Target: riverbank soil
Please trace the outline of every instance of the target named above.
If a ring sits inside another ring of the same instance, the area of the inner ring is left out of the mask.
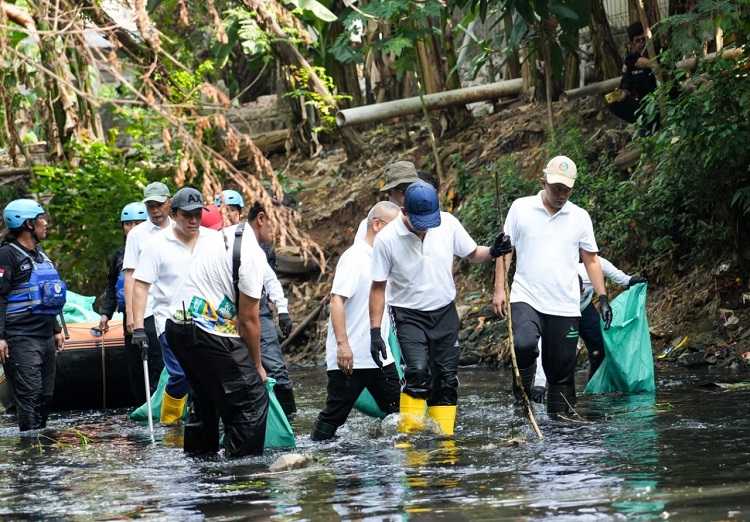
[[[435,172],[429,135],[420,118],[393,121],[362,131],[369,150],[357,163],[347,163],[343,149],[330,149],[314,159],[298,156],[272,158],[276,168],[284,173],[301,216],[301,225],[321,245],[329,258],[326,272],[307,279],[297,279],[288,285],[293,316],[298,323],[312,312],[329,290],[338,256],[351,244],[358,225],[381,195],[383,167],[390,162],[402,159],[412,160],[418,168]],[[627,272],[643,274],[649,278],[649,316],[654,354],[658,364],[676,363],[689,368],[716,365],[740,370],[750,364],[750,291],[747,274],[731,256],[717,253],[716,263],[706,266],[691,266],[663,260],[638,259],[636,263],[609,258]],[[544,106],[518,103],[495,114],[475,119],[471,126],[459,132],[437,138],[444,173],[441,183],[441,197],[444,209],[459,214],[466,202],[460,188],[465,179],[489,175],[486,167],[510,157],[518,167],[520,176],[531,182],[539,178],[549,155],[550,134]],[[462,365],[497,365],[505,362],[507,325],[492,313],[491,302],[493,284],[491,270],[479,270],[459,262],[455,273],[458,290],[457,306],[462,320],[460,337]],[[558,126],[572,120],[579,126],[591,162],[611,161],[634,147],[630,143],[634,131],[612,115],[597,97],[553,105],[554,120]],[[325,308],[302,336],[287,349],[290,363],[322,365],[324,359],[327,312]],[[610,286],[611,296],[621,290]],[[629,178],[628,170],[622,170],[623,179]]]

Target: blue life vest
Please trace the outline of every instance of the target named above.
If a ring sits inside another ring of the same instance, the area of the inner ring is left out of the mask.
[[[42,252],[43,261],[38,263],[26,252],[16,245],[10,244],[32,262],[32,271],[28,281],[11,290],[8,296],[6,314],[11,315],[29,314],[34,315],[58,315],[62,312],[66,299],[66,284],[61,278],[50,259]]]
[[[125,290],[124,286],[125,280],[125,271],[120,271],[115,287],[116,295],[117,307],[118,311],[125,313]]]

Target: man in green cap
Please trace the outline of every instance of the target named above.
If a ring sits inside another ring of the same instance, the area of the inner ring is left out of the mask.
[[[170,189],[162,182],[153,182],[145,187],[143,203],[147,206],[148,219],[132,228],[126,239],[125,249],[123,257],[122,269],[125,273],[125,310],[133,310],[133,295],[134,283],[133,274],[143,252],[144,245],[155,235],[170,226],[171,222],[169,215],[170,209]],[[159,377],[164,365],[156,328],[151,299],[147,301],[144,317],[144,325],[148,340],[148,357],[149,377],[152,393],[158,383]],[[127,358],[130,378],[135,380],[134,389],[144,389],[141,355],[137,347],[130,345],[132,349],[128,352]],[[127,316],[126,333],[132,334],[133,330],[134,317],[132,313]]]

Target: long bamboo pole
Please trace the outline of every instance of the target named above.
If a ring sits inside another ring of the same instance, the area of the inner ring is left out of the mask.
[[[508,329],[508,336],[510,344],[510,350],[513,373],[513,377],[516,388],[520,390],[522,401],[527,417],[532,428],[540,440],[544,439],[543,435],[537,423],[530,400],[522,384],[520,373],[516,357],[512,325],[512,317],[510,301],[510,290],[507,275],[506,267],[505,256],[500,256],[502,273],[506,275],[504,278],[504,287],[506,298],[506,314]]]

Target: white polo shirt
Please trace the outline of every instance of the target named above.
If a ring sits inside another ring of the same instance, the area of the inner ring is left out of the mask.
[[[145,244],[134,274],[134,279],[151,284],[150,293],[152,300],[157,333],[161,335],[164,331],[166,320],[172,316],[172,304],[178,296],[182,283],[189,272],[193,259],[208,255],[213,251],[225,249],[220,234],[216,231],[203,227],[199,227],[199,236],[192,250],[174,235],[174,225],[171,225],[157,234]]]
[[[603,257],[599,256],[600,263],[604,277],[617,284],[624,287],[628,286],[630,282],[631,276],[619,269],[608,260]],[[580,309],[583,310],[589,305],[593,297],[594,290],[585,267],[584,263],[578,263],[578,274],[581,278],[583,289],[581,293],[580,304]]]
[[[173,314],[180,318],[183,304],[187,313],[195,322],[198,327],[209,333],[224,336],[239,337],[236,329],[237,303],[233,282],[233,253],[236,225],[220,230],[221,246],[194,258],[177,298],[173,304]],[[258,244],[250,225],[245,225],[241,248],[238,286],[240,291],[249,297],[260,299],[263,286],[264,273],[267,263],[265,254]]]
[[[513,202],[506,218],[504,230],[511,240],[516,252],[516,268],[509,301],[527,303],[540,313],[559,316],[580,317],[580,290],[578,278],[579,251],[598,252],[590,216],[586,211],[569,201],[555,214],[551,215],[544,206],[541,192],[535,196],[520,198]]]
[[[337,265],[332,286],[331,294],[339,295],[346,298],[345,304],[346,330],[348,341],[353,353],[353,369],[369,369],[378,367],[370,354],[370,337],[369,298],[372,279],[372,268],[373,248],[365,241],[356,241],[353,245],[342,254]],[[329,317],[326,345],[326,361],[328,370],[339,369],[337,363],[337,343],[330,318]],[[387,347],[387,359],[382,362],[384,366],[394,362],[387,340],[390,325],[389,316],[386,311],[381,324],[381,335]]]
[[[388,305],[421,311],[434,311],[455,301],[456,291],[453,276],[453,264],[454,256],[465,257],[476,251],[477,245],[456,218],[449,213],[441,212],[441,225],[428,230],[423,241],[405,226],[402,213],[382,229],[375,239],[373,257],[373,273],[372,277],[374,281],[388,281]]]
[[[144,245],[157,234],[165,229],[153,224],[149,219],[132,228],[126,239],[125,249],[123,259],[122,270],[135,270],[138,264]],[[150,291],[147,301],[144,318],[149,317],[153,314],[153,298]],[[173,221],[168,216],[168,226],[172,225]]]

